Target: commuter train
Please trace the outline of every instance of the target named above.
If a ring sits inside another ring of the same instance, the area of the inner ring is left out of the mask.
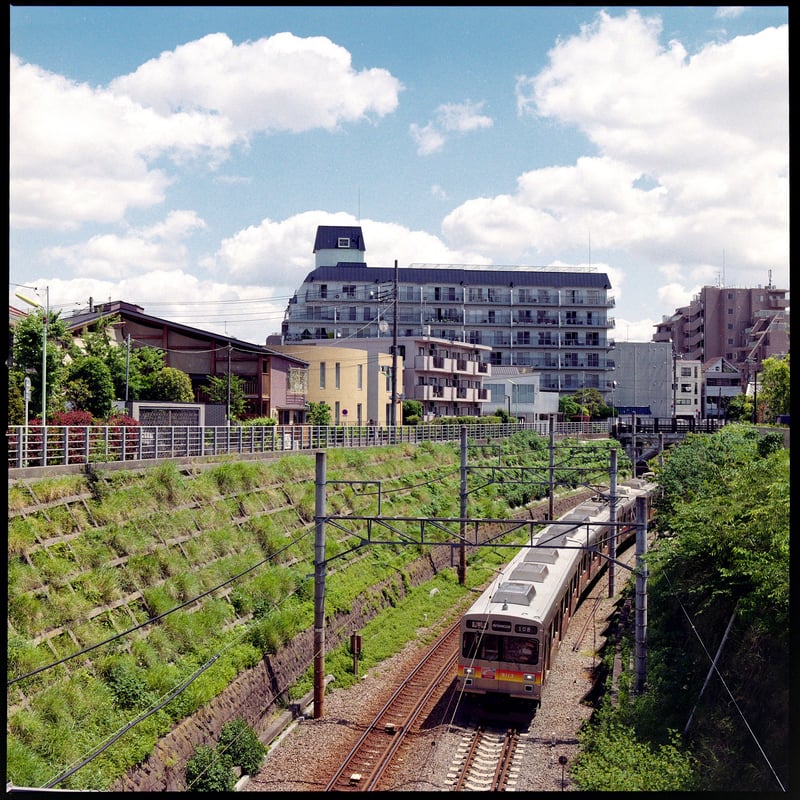
[[[534,706],[540,705],[543,688],[570,620],[587,585],[607,566],[608,560],[599,553],[608,554],[611,534],[609,497],[598,496],[579,505],[560,518],[559,522],[575,524],[550,524],[544,527],[508,563],[463,616],[460,625],[460,646],[457,671],[457,690],[466,695],[501,695],[531,701]],[[651,513],[654,485],[638,478],[617,486],[615,523],[630,523],[616,528],[616,551],[635,539],[637,497],[645,496],[648,519]]]

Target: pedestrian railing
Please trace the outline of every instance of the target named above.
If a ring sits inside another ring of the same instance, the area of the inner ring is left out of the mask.
[[[358,448],[409,443],[458,441],[465,426],[470,439],[483,440],[503,438],[522,430],[533,430],[542,435],[549,435],[549,423],[479,423],[463,426],[458,424],[428,424],[409,426],[313,426],[309,425],[235,426],[10,426],[7,430],[8,469],[67,465],[211,456],[227,454],[251,454],[336,448]],[[554,423],[556,435],[607,435],[610,429],[609,421]]]

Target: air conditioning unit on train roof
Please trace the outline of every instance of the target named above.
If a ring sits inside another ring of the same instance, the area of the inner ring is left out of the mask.
[[[510,580],[516,581],[537,582],[543,582],[548,574],[549,570],[546,564],[526,562],[519,565],[510,573]]]
[[[500,584],[498,589],[492,598],[492,603],[502,603],[526,606],[530,605],[531,602],[536,593],[535,587],[530,583],[507,581]]]
[[[558,550],[554,547],[542,547],[538,546],[529,548],[526,552],[523,561],[528,562],[554,564],[558,557]]]

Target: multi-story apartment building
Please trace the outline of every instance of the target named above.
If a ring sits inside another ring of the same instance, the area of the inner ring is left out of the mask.
[[[789,308],[788,290],[774,288],[770,282],[767,286],[748,289],[705,286],[688,306],[679,308],[671,315],[665,316],[657,326],[653,342],[670,342],[680,357],[700,360],[704,365],[712,360],[722,358],[738,370],[743,391],[756,372],[760,371],[763,360],[769,357],[780,357],[789,353]]]
[[[725,416],[727,407],[732,399],[742,394],[740,370],[721,356],[710,360],[703,365],[704,377],[704,417],[715,418],[719,419]]]
[[[608,336],[615,323],[608,313],[614,304],[607,275],[587,269],[557,270],[546,268],[416,264],[406,267],[369,267],[365,261],[365,244],[360,226],[319,226],[314,247],[316,265],[288,303],[280,339],[283,344],[317,339],[390,338],[396,330],[398,337],[425,337],[492,348],[487,358],[492,365],[527,367],[541,374],[541,390],[569,395],[582,388],[595,388],[608,396],[614,363],[609,354],[615,343]]]
[[[357,407],[357,416],[348,415],[335,421],[363,424],[370,418],[379,424],[402,424],[402,400],[417,400],[422,404],[424,421],[443,416],[481,416],[490,397],[482,381],[491,375],[492,368],[487,359],[490,348],[479,345],[427,337],[393,337],[311,340],[296,344],[271,345],[274,349],[292,353],[308,361],[310,365],[309,399],[317,400],[316,378],[321,358],[344,374],[344,364],[348,363],[357,370],[360,363],[372,365],[367,371],[379,377],[364,384],[348,385],[344,395],[354,398],[350,404]],[[333,396],[321,397],[335,410]],[[392,375],[397,371],[397,387],[392,386]],[[396,400],[395,409],[391,407],[392,391]],[[345,388],[345,384],[337,384],[336,389]]]

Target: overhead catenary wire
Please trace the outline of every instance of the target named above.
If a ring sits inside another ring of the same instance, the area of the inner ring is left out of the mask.
[[[734,696],[705,644],[692,619],[669,578],[668,574],[664,571],[664,576],[680,608],[687,620],[691,630],[709,660],[711,667],[719,679],[733,706],[736,710],[773,776],[782,791],[786,790],[752,728],[749,724]]]

